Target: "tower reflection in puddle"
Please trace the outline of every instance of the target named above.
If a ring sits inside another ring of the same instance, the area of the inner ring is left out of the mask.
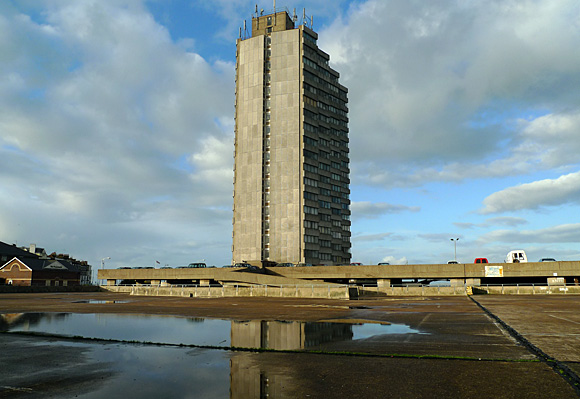
[[[231,330],[231,342],[233,347],[255,348],[279,350],[298,350],[312,348],[328,342],[349,340],[353,338],[352,324],[321,322],[272,321],[252,320],[254,321],[232,321]],[[265,367],[260,360],[261,354],[240,352],[232,355],[230,362],[230,398],[263,397],[284,397],[293,391],[294,383],[290,365],[275,367]]]

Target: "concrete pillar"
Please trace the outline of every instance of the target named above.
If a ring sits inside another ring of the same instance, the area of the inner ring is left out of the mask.
[[[461,278],[462,279],[450,279],[450,285],[453,286],[464,286],[465,282],[465,280]]]
[[[151,285],[160,285],[161,280],[151,280]]]
[[[481,284],[481,279],[479,278],[469,278],[465,279],[465,284],[468,286],[480,286]]]
[[[381,288],[382,287],[390,287],[391,285],[391,280],[389,279],[377,279],[377,287]]]
[[[116,280],[114,279],[107,279],[107,284],[108,286],[112,286],[116,285]]]
[[[208,279],[200,279],[199,282],[200,285],[205,286],[209,286],[210,284],[210,280]]]

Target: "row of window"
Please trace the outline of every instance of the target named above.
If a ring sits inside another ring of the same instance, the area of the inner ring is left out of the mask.
[[[345,131],[343,131],[335,129],[329,129],[322,126],[318,126],[318,127],[305,122],[304,125],[304,130],[307,132],[315,133],[319,134],[334,135],[338,137],[341,137],[348,138],[348,133]]]
[[[346,104],[345,100],[339,98],[331,94],[317,88],[305,82],[303,85],[305,91],[313,94],[320,98],[322,98],[337,105],[341,107],[347,107]]]
[[[340,193],[341,197],[332,196],[330,190],[322,188],[320,188],[320,194],[326,196],[330,196],[332,203],[339,204],[341,205],[343,209],[349,209],[348,203],[343,203],[343,199],[349,200],[349,195],[346,193]],[[304,198],[309,200],[318,201],[318,194],[308,191],[304,191]],[[304,178],[309,180],[309,184],[313,181],[312,179]],[[326,206],[320,206],[324,208],[329,208]],[[267,199],[269,202],[269,193]],[[313,186],[312,184],[307,185]],[[337,186],[332,186],[337,188]],[[339,191],[340,190],[334,190]]]
[[[327,56],[322,55],[317,51],[308,47],[304,47],[304,53],[306,56],[320,65],[328,66],[329,62],[329,57]]]
[[[308,71],[304,70],[304,78],[316,83],[325,89],[335,94],[344,96],[346,99],[346,92],[340,89],[329,82]]]
[[[313,61],[306,57],[303,57],[303,60],[304,64],[317,71],[325,78],[332,82],[338,83],[338,78],[334,75],[329,72],[326,68],[320,66],[314,61]]]

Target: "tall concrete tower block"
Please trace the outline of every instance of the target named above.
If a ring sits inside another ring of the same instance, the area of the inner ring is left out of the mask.
[[[350,227],[349,150],[347,89],[339,83],[339,73],[329,67],[329,55],[319,49],[317,43],[318,35],[306,25],[309,18],[304,18],[304,24],[297,27],[287,11],[277,12],[265,15],[256,13],[252,19],[251,38],[241,34],[237,42],[233,240],[233,262],[265,262],[315,264],[329,265],[350,263]]]

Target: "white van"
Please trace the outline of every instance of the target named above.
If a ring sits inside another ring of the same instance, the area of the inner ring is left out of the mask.
[[[526,254],[524,250],[511,250],[507,255],[505,261],[505,263],[521,263],[528,262]]]

